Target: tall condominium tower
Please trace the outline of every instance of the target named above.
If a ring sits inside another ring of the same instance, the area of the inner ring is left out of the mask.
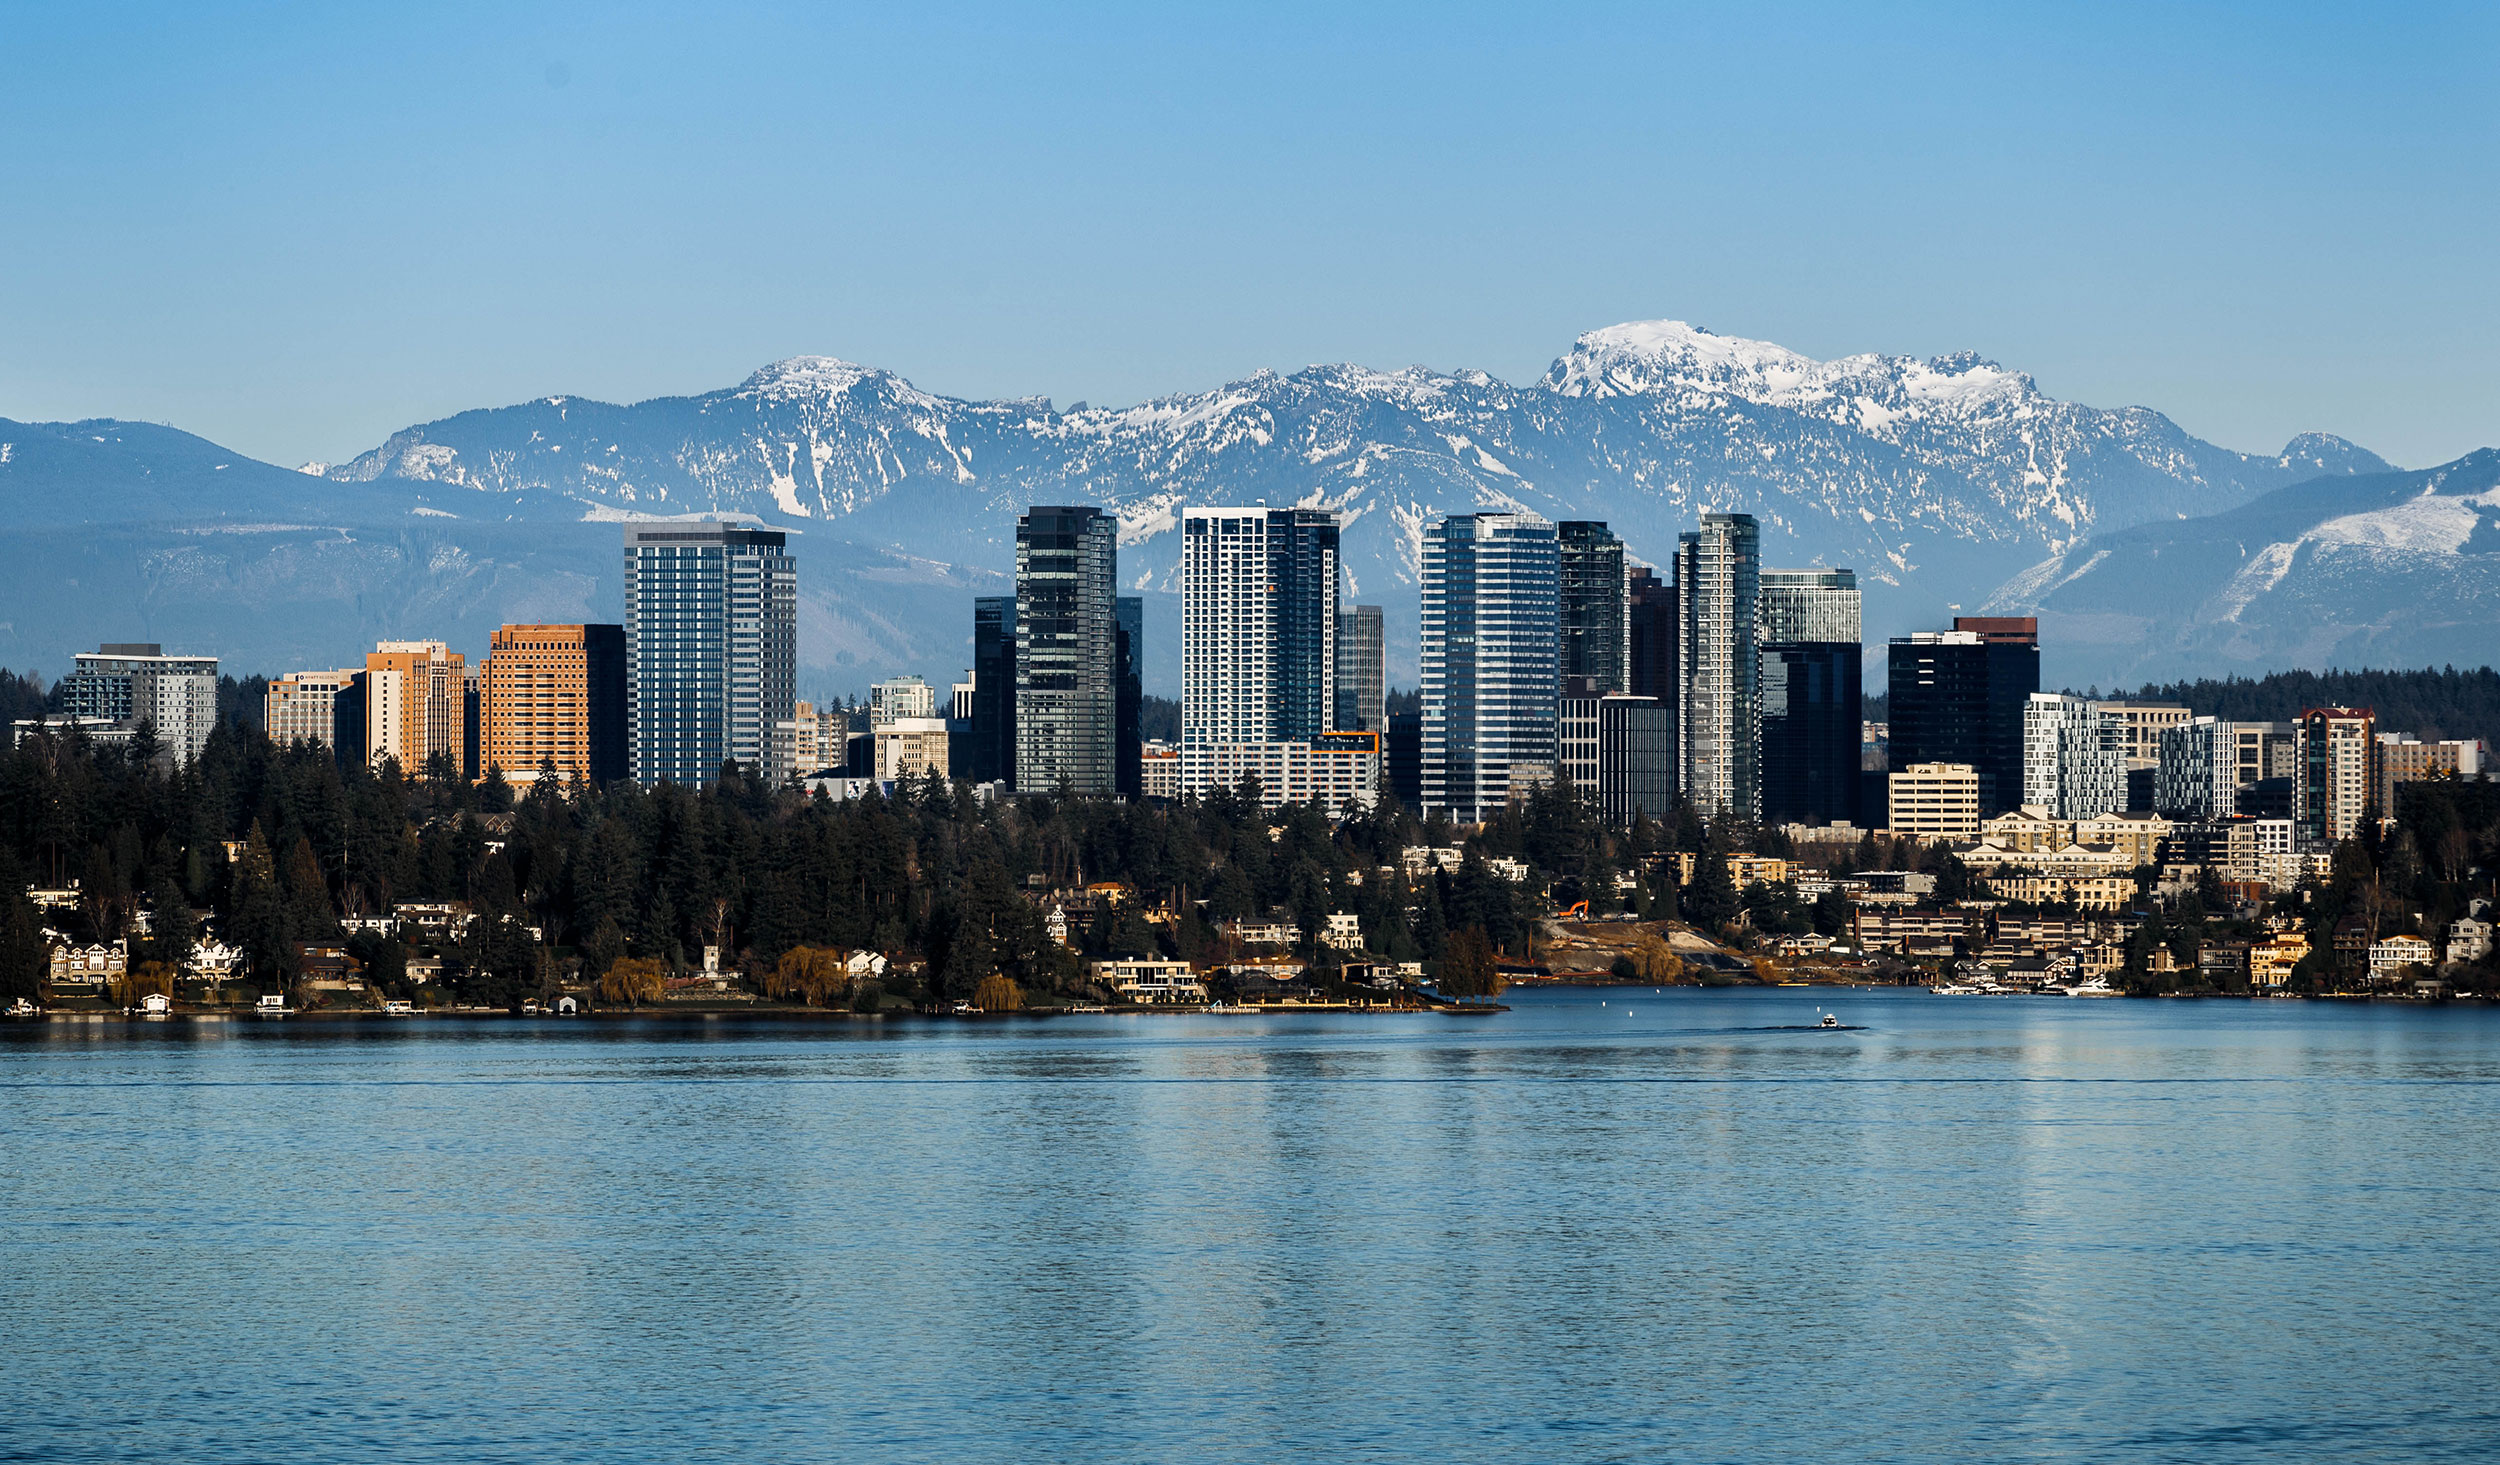
[[[2328,707],[2305,710],[2299,720],[2299,773],[2294,785],[2296,830],[2303,839],[2337,841],[2354,838],[2376,805],[2383,753],[2375,734],[2374,710],[2369,708]]]
[[[1215,747],[1309,740],[1329,731],[1336,714],[1339,604],[1338,522],[1333,512],[1252,508],[1187,509],[1183,521],[1183,687],[1182,776],[1184,792],[1201,792],[1215,778]]]
[[[1116,599],[1116,520],[1093,506],[1035,506],[1019,518],[1017,537],[1015,787],[1023,793],[1048,794],[1064,789],[1079,795],[1108,796],[1117,790],[1118,629]]]
[[[1423,545],[1421,604],[1422,800],[1426,810],[1444,810],[1462,824],[1483,820],[1509,800],[1513,767],[1526,765],[1549,777],[1558,756],[1559,554],[1555,526],[1532,513],[1454,515],[1427,529]]]
[[[1679,720],[1681,790],[1707,818],[1728,815],[1751,821],[1760,818],[1759,717],[1759,670],[1756,636],[1760,570],[1758,525],[1750,514],[1703,514],[1701,530],[1680,536],[1675,574],[1682,602],[1679,653],[1683,703]]]
[[[2034,692],[2027,698],[2024,716],[2022,803],[2039,807],[2053,820],[2078,820],[2127,810],[2128,737],[2125,722],[2084,698]]]
[[[504,625],[494,633],[481,684],[481,758],[515,784],[533,782],[542,766],[550,763],[559,777],[604,783],[628,776],[626,637],[623,625],[575,624]]]
[[[127,726],[150,723],[165,755],[185,764],[198,758],[217,719],[218,660],[214,657],[166,656],[160,643],[106,643],[97,652],[76,654],[74,671],[58,687],[64,711],[74,716],[110,719]]]
[[[734,759],[776,782],[789,774],[796,699],[796,572],[782,533],[731,520],[629,522],[624,529],[631,774],[640,782],[700,785],[716,778],[723,763]]]
[[[1983,818],[2022,803],[2024,710],[2031,695],[2039,690],[2039,657],[2033,621],[1959,618],[1952,632],[1919,632],[1891,639],[1888,650],[1888,709],[1890,764],[1895,770],[1923,763],[1968,764],[1974,769]]]
[[[966,775],[976,783],[1004,782],[1012,789],[1015,769],[1014,717],[1016,693],[1016,604],[1013,595],[975,599],[970,748]]]
[[[1563,678],[1582,678],[1595,694],[1628,692],[1630,688],[1629,586],[1624,546],[1603,521],[1564,521],[1558,525],[1560,608],[1560,668]]]
[[[464,764],[469,737],[466,659],[439,640],[380,642],[367,658],[365,678],[368,702],[365,720],[368,758],[376,767],[389,758],[411,779],[421,775],[436,755],[450,756],[455,765]]]
[[[1757,613],[1760,690],[1761,818],[1767,823],[1858,822],[1861,754],[1862,666],[1860,595],[1852,569],[1762,570]]]
[[[1339,616],[1335,729],[1339,730],[1385,732],[1385,643],[1383,610],[1377,606],[1355,606],[1342,611]]]

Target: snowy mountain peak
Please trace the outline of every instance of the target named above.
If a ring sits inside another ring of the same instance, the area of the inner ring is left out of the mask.
[[[1556,361],[1545,379],[1546,388],[1568,397],[1601,397],[1644,394],[1705,382],[1764,381],[1804,373],[1819,363],[1773,343],[1720,335],[1680,320],[1653,320],[1623,323],[1582,334],[1567,355]]]
[[[1868,353],[1823,362],[1769,342],[1723,336],[1679,320],[1628,322],[1587,333],[1547,372],[1543,387],[1565,397],[1661,397],[1699,405],[1718,397],[1833,416],[1863,419],[1852,403],[1878,404],[1882,419],[1928,404],[1965,409],[1977,404],[2013,405],[2039,396],[2031,379],[1966,350],[1925,360]]]
[[[890,372],[830,356],[810,355],[787,358],[764,366],[742,381],[738,390],[743,393],[776,396],[828,396],[846,392],[864,382],[892,383],[907,392],[917,390]]]

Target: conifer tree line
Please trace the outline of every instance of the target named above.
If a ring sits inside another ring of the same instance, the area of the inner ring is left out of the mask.
[[[644,973],[686,971],[713,945],[735,969],[800,990],[790,952],[879,952],[895,967],[878,998],[918,1002],[970,999],[985,977],[1001,973],[1026,994],[1100,998],[1084,963],[1092,957],[1159,955],[1209,963],[1227,954],[1221,923],[1285,912],[1322,966],[1342,959],[1315,939],[1330,913],[1355,913],[1372,955],[1438,965],[1457,932],[1473,972],[1480,948],[1512,960],[1532,956],[1536,923],[1557,899],[1663,917],[1674,909],[1673,877],[1644,856],[1713,846],[1698,822],[1609,831],[1567,782],[1539,792],[1472,838],[1393,805],[1340,819],[1312,806],[1263,811],[1254,785],[1174,805],[1037,797],[986,802],[940,779],[904,783],[893,796],[837,802],[763,784],[732,764],[707,788],[586,787],[545,776],[516,789],[496,770],[473,785],[445,757],[420,770],[369,769],[315,744],[275,746],[236,709],[190,766],[174,768],[72,735],[33,736],[0,757],[0,945],[9,997],[31,992],[42,968],[44,918],[79,942],[132,938],[132,961],[181,962],[203,922],[245,953],[244,982],[277,991],[298,980],[303,943],[345,943],[385,990],[404,973],[408,947],[370,933],[344,940],[341,916],[387,915],[402,902],[465,902],[477,917],[445,965],[456,996],[498,1005],[629,966],[612,989],[634,995]],[[1045,932],[1048,905],[1027,892],[1123,881],[1140,899],[1092,918],[1062,947]],[[1406,845],[1465,846],[1459,867],[1408,878],[1399,857]],[[77,882],[78,909],[38,914],[22,892]],[[1500,855],[1527,861],[1532,877],[1516,883],[1486,867]],[[1167,904],[1181,914],[1170,924],[1148,924],[1138,907]]]

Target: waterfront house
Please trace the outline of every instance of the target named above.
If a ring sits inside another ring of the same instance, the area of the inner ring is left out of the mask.
[[[2468,916],[2452,922],[2448,928],[2446,959],[2452,962],[2469,962],[2482,960],[2493,952],[2494,931],[2492,922]]]
[[[2368,962],[2370,978],[2373,984],[2395,983],[2404,967],[2411,965],[2430,966],[2435,957],[2430,943],[2419,937],[2400,934],[2384,938],[2368,947]]]
[[[2304,934],[2294,930],[2277,934],[2268,940],[2251,946],[2248,956],[2250,984],[2262,990],[2277,990],[2287,985],[2292,971],[2310,953],[2310,944]]]
[[[1187,961],[1146,958],[1125,958],[1093,962],[1092,971],[1096,979],[1111,987],[1121,1000],[1146,1004],[1201,1003],[1206,1000],[1206,989]]]

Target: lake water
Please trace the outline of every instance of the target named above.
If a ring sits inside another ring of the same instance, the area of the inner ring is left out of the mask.
[[[0,1459],[193,1461],[1872,1460],[2419,1460],[2500,1455],[2494,1159],[2500,1159],[2500,1008],[1942,998],[1894,991],[1529,992],[1503,1017],[1087,1017],[992,1023],[660,1019],[16,1025],[0,1036]],[[1803,1030],[1828,1006],[1855,1030]]]

